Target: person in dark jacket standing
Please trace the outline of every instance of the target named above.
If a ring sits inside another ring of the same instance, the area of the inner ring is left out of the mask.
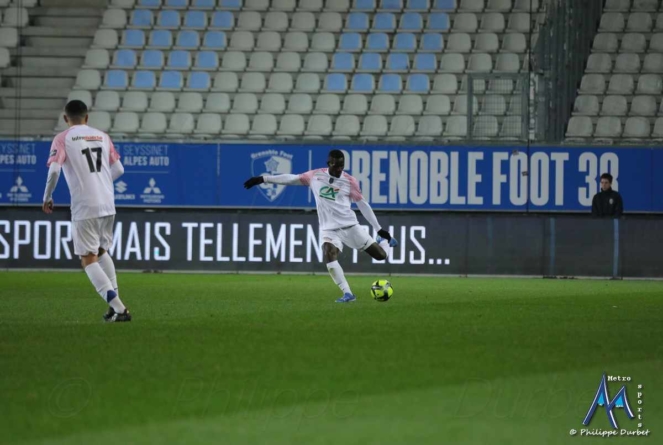
[[[622,216],[623,212],[623,202],[620,194],[612,189],[613,176],[608,173],[601,174],[601,191],[593,197],[592,208],[592,215],[595,217],[612,217],[617,218]]]

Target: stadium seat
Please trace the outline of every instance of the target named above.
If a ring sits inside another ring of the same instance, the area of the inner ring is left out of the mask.
[[[353,4],[351,10],[356,11],[373,11],[377,9],[377,0],[353,0]]]
[[[470,53],[472,46],[471,38],[469,34],[465,33],[455,33],[448,36],[446,43],[446,51],[452,53]],[[436,35],[434,34],[427,34],[422,37],[422,40],[431,35]]]
[[[336,47],[335,39],[332,33],[325,32],[323,33],[316,33],[312,35],[310,50],[313,51],[329,52],[333,51]]]
[[[273,10],[284,11],[294,11],[296,7],[296,0],[273,0],[271,5],[271,9]],[[320,8],[318,9],[321,9],[321,5]]]
[[[122,104],[119,111],[124,111],[145,112],[148,107],[148,97],[146,92],[140,91],[127,91],[122,98]]]
[[[220,115],[216,114],[206,114],[208,113],[199,115],[196,124],[196,128],[193,135],[194,138],[204,139],[208,139],[216,135],[220,134],[222,127],[222,120]]]
[[[288,29],[288,17],[286,13],[281,11],[270,11],[265,16],[265,21],[263,26],[263,30],[270,31],[283,32]]]
[[[88,114],[88,125],[89,125],[101,131],[106,132],[110,131],[111,125],[111,118],[109,113],[104,111],[93,111]]]
[[[373,75],[361,73],[353,75],[351,83],[351,92],[356,93],[372,93],[375,89],[375,81]]]
[[[499,40],[496,33],[487,32],[476,36],[473,51],[473,52],[486,53],[494,53],[498,52],[499,48]]]
[[[332,121],[330,116],[326,115],[314,115],[309,118],[307,125],[306,131],[304,133],[305,136],[313,136],[318,137],[329,136],[332,131]]]
[[[453,74],[439,74],[434,77],[433,83],[432,93],[455,95],[458,90],[458,82],[456,76]]]
[[[658,34],[653,34],[649,42],[649,52],[654,52],[663,53],[663,33],[656,33]]]
[[[264,31],[259,34],[256,40],[256,44],[255,49],[258,51],[266,51],[275,52],[280,50],[282,45],[281,39],[281,35],[277,32],[271,31]]]
[[[278,131],[277,132],[277,137],[285,139],[293,139],[304,134],[305,129],[305,125],[303,116],[295,114],[287,114],[289,115],[284,115],[281,119]]]
[[[91,47],[92,48],[99,48],[112,49],[117,47],[119,43],[119,40],[117,31],[112,29],[100,29],[96,31]],[[7,47],[14,47],[18,45],[18,33],[16,29],[12,28],[0,28],[0,42]],[[144,33],[143,35],[143,45],[144,43]]]
[[[232,30],[234,27],[234,16],[232,12],[226,11],[217,11],[213,13],[211,20],[209,28],[215,30]]]
[[[164,3],[163,8],[168,9],[168,8],[177,9],[186,9],[188,6],[189,0],[165,0]]]
[[[156,28],[171,29],[178,29],[180,26],[180,16],[178,11],[172,10],[163,10],[158,13],[157,19]]]
[[[193,10],[185,12],[183,27],[189,29],[203,30],[207,28],[207,14],[203,11]]]
[[[458,95],[455,100],[451,114],[458,115],[467,115],[469,111],[468,106],[468,95]],[[478,114],[479,110],[479,106],[478,99],[474,95],[472,103],[472,114]]]
[[[527,50],[527,44],[525,35],[521,33],[512,33],[508,34],[505,34],[502,40],[502,52],[519,53],[525,53]]]
[[[604,94],[606,87],[605,77],[601,74],[584,74],[581,80],[581,84],[579,90],[579,94]]]
[[[377,94],[373,96],[368,114],[373,115],[393,115],[396,110],[396,101],[394,96],[390,94]]]
[[[342,109],[340,109],[340,114],[355,115],[363,115],[367,113],[368,109],[368,101],[366,95],[358,94],[350,94],[345,96]]]
[[[277,93],[268,93],[263,95],[260,104],[259,113],[277,114],[279,115],[285,113],[286,105],[284,95]]]
[[[631,103],[630,115],[635,116],[652,116],[656,115],[657,109],[656,103],[656,99],[652,96],[635,96]]]
[[[292,20],[290,30],[296,32],[310,32],[314,31],[316,27],[316,23],[315,16],[310,12],[297,12],[292,16]]]
[[[467,116],[450,116],[447,121],[443,136],[447,138],[456,140],[465,138],[467,135]]]
[[[212,90],[220,92],[233,92],[237,91],[239,84],[238,75],[234,72],[220,72],[215,75]]]
[[[271,53],[267,52],[252,52],[249,61],[247,71],[272,72],[274,65],[274,60]]]
[[[301,60],[299,54],[295,52],[283,52],[278,54],[274,71],[277,72],[296,72],[300,70],[301,66]]]
[[[623,53],[641,53],[646,51],[646,39],[644,34],[638,33],[629,33],[624,35],[621,42],[620,51]]]
[[[619,95],[609,95],[604,98],[602,103],[601,114],[603,116],[625,116],[627,113],[627,109],[628,107],[626,97]]]
[[[403,9],[404,0],[380,0],[379,5],[378,11],[385,11],[398,12]]]
[[[474,79],[472,85],[474,94],[484,94],[486,91],[486,83],[484,79]],[[469,81],[468,76],[463,76],[461,79],[461,83],[460,92],[468,92],[468,87]]]
[[[159,83],[156,90],[181,90],[184,85],[183,74],[178,71],[163,71],[160,76]]]
[[[457,0],[431,0],[432,4],[431,11],[449,11],[454,12],[457,8]]]
[[[257,112],[258,106],[258,100],[256,95],[252,93],[240,93],[235,96],[233,101],[233,105],[230,111],[232,113],[236,113],[253,114]]]
[[[251,129],[249,132],[249,139],[266,139],[270,136],[276,135],[278,127],[276,117],[271,114],[260,114],[255,116],[253,120]]]
[[[529,13],[512,13],[509,17],[508,24],[506,32],[515,32],[529,34],[532,29],[532,25]]]
[[[93,102],[92,98],[92,94],[88,91],[82,90],[73,90],[68,94],[67,101],[75,100],[79,100],[83,102],[90,108]],[[117,94],[115,91],[111,91],[109,92]],[[98,96],[100,92],[98,92],[97,95]],[[119,100],[119,94],[118,97]]]
[[[593,129],[592,122],[591,118],[587,116],[574,116],[570,118],[566,133],[566,138],[588,138],[592,136]]]
[[[188,74],[186,86],[183,91],[188,91],[192,90],[194,91],[209,90],[211,84],[211,80],[210,75],[206,72],[192,72]]]
[[[266,79],[264,73],[253,72],[243,73],[241,80],[240,86],[238,90],[240,92],[247,92],[260,93],[266,90]]]
[[[143,115],[141,121],[141,125],[138,131],[139,137],[150,138],[155,138],[159,137],[165,133],[167,128],[167,120],[164,113],[148,112]]]
[[[618,73],[636,73],[640,71],[640,59],[638,55],[633,53],[624,53],[617,56],[613,72]],[[611,58],[605,54],[594,54],[591,56],[597,56],[599,55],[608,57],[609,60]]]
[[[322,12],[318,17],[318,21],[317,30],[321,31],[332,32],[340,32],[343,27],[342,17],[339,13],[335,12]],[[368,26],[366,23],[366,29]]]
[[[615,32],[619,33],[624,30],[625,24],[624,17],[622,13],[615,13],[607,12],[602,15],[600,22],[598,31],[599,33],[606,32]]]
[[[219,63],[218,54],[214,51],[201,51],[196,54],[194,70],[207,70],[211,71],[219,69]]]
[[[246,51],[250,51],[254,48],[255,42],[254,36],[252,32],[248,31],[238,31],[233,33],[230,39],[229,48],[227,48],[231,50]]]
[[[522,117],[523,111],[523,104],[522,97],[520,96],[512,96],[509,102],[509,106],[508,109],[507,114],[512,115],[516,115]]]
[[[161,8],[161,0],[137,0],[137,7],[142,8],[157,9]]]
[[[127,137],[128,135],[138,133],[140,121],[138,113],[124,111],[116,114],[114,118],[112,127],[109,130],[112,137],[119,138]]]
[[[130,18],[129,27],[148,29],[152,27],[154,20],[153,13],[149,10],[135,9],[130,14]]]
[[[651,136],[654,137],[657,142],[660,142],[663,138],[663,117],[660,117],[656,119],[653,130]]]
[[[497,137],[499,132],[499,127],[498,122],[496,117],[492,116],[483,115],[478,117],[474,119],[473,134],[473,138],[481,140],[486,140]]]
[[[275,73],[270,76],[268,85],[267,92],[280,93],[290,93],[293,89],[293,80],[292,76],[288,73]]]
[[[218,113],[224,114],[229,112],[231,105],[230,96],[226,93],[210,93],[206,98],[204,107],[203,112]]]
[[[163,52],[158,50],[147,50],[149,51],[144,51],[141,55],[140,65],[137,68],[142,69],[161,70],[164,66],[164,59]]]
[[[182,138],[193,133],[195,126],[195,121],[193,115],[189,113],[174,113],[170,118],[168,127],[166,131],[166,137],[171,138]]]
[[[317,97],[313,114],[318,114],[335,115],[340,112],[340,99],[338,94],[322,94]]]
[[[129,48],[141,48],[145,46],[145,35],[144,31],[140,30],[125,30],[122,34],[122,38],[121,42],[120,47]]]
[[[651,32],[653,26],[653,22],[651,14],[643,12],[638,12],[632,13],[629,16],[626,27],[625,32]]]
[[[402,90],[402,77],[398,74],[384,74],[379,78],[378,89],[378,93],[400,94]]]
[[[476,15],[473,13],[460,13],[455,15],[452,31],[454,32],[458,32],[473,33],[477,32],[478,24]]]
[[[177,70],[189,70],[192,65],[191,56],[191,52],[179,50],[170,52],[168,59],[167,68]]]
[[[446,53],[440,58],[440,67],[439,72],[444,73],[463,73],[465,70],[465,62],[464,58],[462,54]]]
[[[341,140],[350,140],[358,135],[360,131],[360,125],[358,117],[353,115],[342,115],[336,119],[334,130],[332,134],[334,137],[334,139]]]
[[[663,81],[661,76],[653,74],[646,74],[639,77],[637,89],[636,94],[653,95],[659,95],[663,94]]]
[[[321,87],[320,83],[320,78],[317,74],[311,73],[300,73],[297,77],[294,90],[295,92],[306,93],[318,93]]]
[[[451,105],[450,101],[449,96],[440,94],[429,95],[426,102],[426,106],[423,112],[424,115],[449,115],[451,111]]]
[[[127,23],[127,16],[125,11],[121,9],[107,9],[104,13],[101,21],[100,28],[121,29],[126,27]],[[20,14],[16,13],[15,17],[8,18],[8,10],[6,10],[3,25],[21,27],[26,26],[28,22],[27,9],[24,14]],[[11,25],[10,21],[19,21]]]
[[[120,107],[120,97],[117,91],[99,91],[96,95],[93,107],[91,101],[91,95],[88,100],[83,102],[92,108],[96,111],[117,111]]]
[[[520,65],[519,58],[517,54],[507,53],[502,53],[497,55],[495,66],[493,71],[496,73],[516,73],[520,70]]]
[[[608,94],[623,94],[628,95],[633,93],[634,87],[634,80],[632,76],[628,74],[617,74],[611,76],[607,91]]]
[[[126,71],[120,70],[110,70],[106,72],[105,76],[104,89],[126,89],[128,86],[128,75]],[[82,73],[85,71],[80,71],[79,75]],[[84,88],[87,89],[95,89],[93,88]],[[91,70],[87,72],[91,72]]]
[[[424,116],[419,119],[415,136],[420,140],[433,140],[433,139],[441,136],[443,132],[443,128],[442,119],[438,116],[434,116],[430,115],[428,116]]]
[[[483,53],[479,54],[475,53],[470,55],[468,62],[466,72],[472,72],[487,73],[492,71],[492,59],[490,55]]]
[[[578,95],[575,100],[573,110],[573,115],[595,116],[599,114],[599,104],[598,97],[594,95]]]
[[[629,12],[631,0],[606,0],[605,2],[604,11],[609,12]]]
[[[401,97],[395,115],[418,115],[422,114],[423,110],[423,101],[421,95],[408,95]]]
[[[493,79],[489,81],[488,86],[488,92],[495,94],[512,94],[514,89],[514,83],[512,79],[506,79]]]
[[[294,114],[300,114],[307,115],[311,113],[313,109],[313,104],[312,97],[308,94],[293,94],[289,97],[287,109],[287,113]]]
[[[108,51],[105,49],[91,49],[87,51],[83,64],[82,68],[87,69],[87,68],[96,69],[104,69],[109,67],[110,61],[110,57]],[[8,51],[4,48],[0,48],[0,53],[6,52],[7,63],[5,65],[6,67],[9,63],[9,55]],[[1,62],[0,66],[4,66]]]
[[[310,0],[306,1],[300,1],[298,6],[297,9],[299,11],[321,11],[323,8],[323,0]]]
[[[345,93],[347,90],[347,78],[345,74],[339,73],[332,73],[326,75],[324,81],[322,92],[333,93]]]
[[[420,94],[427,94],[430,89],[430,80],[427,74],[410,74],[407,79],[405,93]]]
[[[172,45],[173,38],[171,31],[165,30],[155,30],[150,33],[149,42],[149,47],[156,49],[169,49]],[[143,31],[138,30],[139,33]],[[128,32],[132,30],[126,31]],[[138,38],[138,36],[135,37]]]
[[[512,8],[512,0],[487,0],[485,12],[509,12]]]
[[[362,39],[360,33],[342,33],[339,39],[338,49],[339,51],[356,52],[361,51],[362,47]]]
[[[605,116],[598,119],[594,133],[594,137],[599,138],[617,138],[621,136],[622,132],[622,126],[621,121],[618,117],[610,116]]]
[[[239,138],[239,136],[247,135],[250,129],[249,117],[244,114],[231,114],[226,117],[223,130],[221,132],[224,138]]]
[[[369,115],[364,119],[360,133],[361,139],[370,140],[374,140],[381,137],[386,136],[388,130],[388,126],[386,117],[381,115]]]
[[[179,95],[177,99],[177,108],[174,110],[177,112],[196,113],[200,113],[203,108],[203,97],[200,93],[196,92],[186,92]]]
[[[134,50],[127,49],[123,49],[114,52],[112,64],[110,66],[111,69],[134,69],[137,64],[137,56]]]
[[[331,64],[330,71],[343,72],[350,72],[354,71],[355,67],[355,62],[354,55],[350,53],[337,53],[333,55]],[[326,71],[327,58],[324,54],[320,53],[311,53],[314,54],[318,54],[324,61],[325,70],[324,68],[317,71],[321,72]],[[312,71],[312,69],[308,69],[306,62],[305,63],[306,71]],[[322,63],[318,63],[317,66],[320,67],[324,64]]]
[[[257,31],[261,28],[262,24],[260,13],[255,11],[241,11],[237,17],[237,21],[235,29],[239,31]]]
[[[328,61],[327,57],[324,53],[314,52],[310,52],[305,55],[302,68],[302,72],[326,72],[328,69]],[[354,62],[352,59],[352,65]]]
[[[539,0],[514,0],[514,5],[513,10],[518,12],[522,11],[523,12],[536,12],[539,8]]]
[[[484,7],[484,0],[460,0],[458,7],[458,11],[468,11],[479,12],[483,11]]]
[[[245,70],[246,66],[246,57],[244,52],[238,51],[228,51],[223,54],[220,70],[222,71],[226,71],[241,72]]]
[[[398,28],[398,32],[413,32],[418,33],[422,31],[424,24],[423,20],[422,15],[416,12],[405,12],[401,17]]]
[[[416,38],[414,34],[410,33],[399,33],[395,35],[392,48],[392,52],[416,52]],[[441,48],[433,50],[427,50],[430,51],[435,51],[433,52],[441,51]]]
[[[655,53],[650,53],[645,56],[644,62],[642,68],[642,73],[663,73],[663,54]]]
[[[409,72],[409,56],[404,53],[393,53],[388,55],[386,62],[385,68],[385,72],[404,73]]]
[[[407,0],[406,5],[406,10],[411,11],[428,12],[429,8],[430,8],[430,4],[429,0]]]
[[[309,45],[309,41],[307,35],[303,32],[289,32],[285,34],[282,50],[287,51],[304,52],[308,50]],[[332,43],[332,47],[334,46]],[[333,35],[332,38],[333,41]]]
[[[522,139],[522,116],[507,116],[502,120],[502,124],[500,130],[499,137],[502,139],[513,140]]]
[[[414,64],[413,62],[412,72],[429,73],[434,73],[438,67],[437,62],[436,55],[431,53],[423,53],[419,54],[416,54],[414,58]]]
[[[380,12],[374,15],[371,30],[373,32],[394,32],[396,28],[396,19],[394,14],[386,12]]]
[[[189,49],[187,50],[197,49],[200,45],[198,32],[194,31],[186,30],[178,32],[175,46],[174,49]]]
[[[622,137],[632,139],[640,139],[649,137],[651,132],[651,127],[648,119],[643,117],[629,117],[625,123],[623,132]]]
[[[617,52],[618,48],[618,39],[616,33],[603,32],[596,34],[593,41],[592,50],[594,52],[603,52],[612,53]]]
[[[659,7],[659,0],[635,0],[633,3],[632,10],[640,12],[656,12]]]
[[[484,115],[500,116],[506,114],[507,109],[505,97],[501,95],[487,95],[483,98],[480,109],[479,114]]]
[[[445,13],[432,13],[428,15],[427,27],[425,31],[430,32],[445,32],[449,30],[449,16]]]
[[[384,33],[372,33],[367,36],[366,40],[366,44],[364,50],[368,52],[387,52],[389,49],[389,37]]]

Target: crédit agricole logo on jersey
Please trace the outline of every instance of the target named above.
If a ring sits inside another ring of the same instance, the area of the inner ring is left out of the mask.
[[[322,186],[319,192],[319,196],[322,198],[334,201],[336,200],[336,197],[340,190],[339,188],[335,188],[330,186]]]

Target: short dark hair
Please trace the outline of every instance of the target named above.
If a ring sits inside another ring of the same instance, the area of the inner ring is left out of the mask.
[[[613,177],[612,175],[608,173],[603,173],[600,178],[603,179],[607,179],[611,184],[613,181]]]
[[[344,155],[342,151],[337,149],[334,149],[330,151],[328,156],[332,158],[337,159],[343,158],[344,160]]]
[[[85,117],[88,113],[88,109],[85,103],[79,100],[70,100],[66,105],[64,111],[67,117],[71,119],[81,119]]]

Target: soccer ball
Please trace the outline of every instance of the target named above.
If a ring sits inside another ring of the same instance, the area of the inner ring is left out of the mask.
[[[373,283],[371,287],[371,294],[375,300],[382,302],[388,301],[392,296],[394,291],[392,286],[390,282],[386,280],[378,280]]]

